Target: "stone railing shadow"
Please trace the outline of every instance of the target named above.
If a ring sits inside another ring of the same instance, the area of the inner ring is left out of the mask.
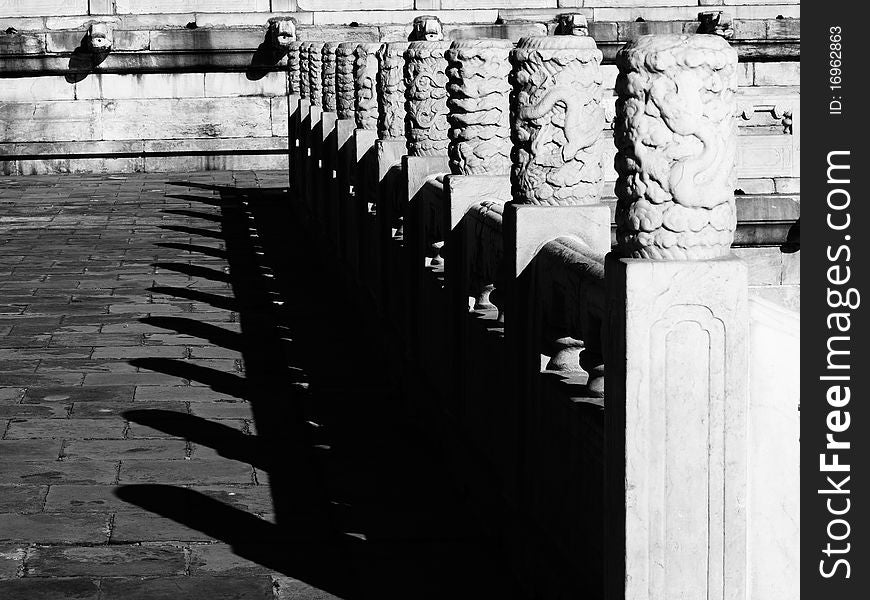
[[[277,190],[219,188],[220,232],[189,226],[193,244],[177,244],[179,250],[197,249],[196,236],[223,239],[233,297],[242,331],[237,333],[181,316],[147,318],[146,323],[178,332],[203,337],[218,346],[240,350],[245,364],[244,377],[176,360],[143,357],[130,362],[142,369],[175,375],[249,402],[253,413],[253,436],[200,417],[157,410],[130,410],[125,418],[216,451],[220,456],[252,465],[273,496],[274,523],[191,489],[169,485],[122,485],[116,492],[121,500],[181,523],[231,545],[234,553],[267,568],[303,581],[342,598],[440,598],[460,584],[479,594],[502,587],[497,597],[513,598],[509,576],[497,572],[497,553],[488,547],[486,528],[471,518],[445,467],[427,447],[424,438],[399,417],[396,378],[401,378],[400,365],[390,374],[381,337],[334,279],[302,228],[296,228],[285,197]],[[161,292],[227,307],[226,297],[188,289],[161,288]],[[226,274],[179,263],[165,263],[161,267],[199,277],[219,277]]]

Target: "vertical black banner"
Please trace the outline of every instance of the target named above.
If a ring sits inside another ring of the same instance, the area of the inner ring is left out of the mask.
[[[866,480],[870,477],[870,412],[867,408],[870,367],[867,357],[868,335],[866,303],[870,304],[870,288],[866,287],[870,268],[869,238],[864,234],[870,227],[866,117],[868,99],[863,82],[866,78],[866,34],[855,4],[837,0],[826,2],[806,2],[802,5],[801,58],[802,185],[801,212],[802,246],[801,299],[802,329],[801,370],[801,592],[804,599],[854,600],[870,595],[870,533],[867,528],[870,511]]]

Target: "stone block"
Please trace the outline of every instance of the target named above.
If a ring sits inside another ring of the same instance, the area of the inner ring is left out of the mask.
[[[141,100],[106,100],[102,104],[103,139],[110,140],[137,139],[229,138],[258,137],[271,137],[271,108],[268,98],[221,98],[193,99],[180,98],[175,99]]]
[[[150,47],[151,51],[164,50],[182,50],[247,49],[254,50],[264,41],[265,33],[265,28],[261,29],[215,30],[182,30],[152,31],[150,35]]]
[[[29,484],[23,485],[18,483],[9,485],[0,485],[0,513],[37,513],[42,512],[45,499],[48,489],[48,485],[37,485]],[[24,440],[16,443],[29,442],[37,442],[42,440]],[[33,458],[25,457],[31,460]]]
[[[302,24],[310,24],[312,19],[302,20],[298,19],[296,13],[282,13],[273,12],[265,15],[261,13],[197,13],[195,20],[198,27],[203,28],[265,28],[270,17],[277,16],[290,16],[297,20],[297,25]],[[302,13],[309,16],[312,13]]]
[[[27,553],[27,544],[0,544],[0,581],[4,580],[17,578],[19,570],[23,571],[24,559]]]
[[[762,20],[755,20],[735,19],[731,22],[734,30],[734,40],[764,40],[767,36],[767,29],[766,22]]]
[[[325,12],[358,10],[361,5],[359,0],[297,0],[297,4],[298,10]],[[372,11],[395,10],[412,10],[414,7],[414,0],[366,0],[364,5],[366,9]]]
[[[774,179],[775,191],[781,194],[800,194],[800,177],[779,177]]]
[[[195,22],[196,16],[194,13],[175,13],[173,14],[146,14],[140,15],[136,14],[122,15],[118,15],[119,23],[119,28],[133,30],[157,30],[184,29],[190,22]]]
[[[499,19],[504,22],[515,21],[521,21],[550,22],[554,25],[558,15],[566,12],[562,9],[554,8],[540,8],[536,9],[520,8],[499,8],[498,13]],[[585,15],[589,21],[593,21],[594,9],[584,8],[572,10],[571,12]]]
[[[380,40],[379,29],[374,26],[346,27],[334,26],[319,24],[313,26],[299,27],[301,39],[312,40],[336,40],[370,42],[375,42]],[[330,13],[319,13],[318,14],[327,15]]]
[[[116,51],[135,51],[148,50],[150,46],[150,33],[147,31],[116,31],[114,33],[113,49]]]
[[[354,22],[366,24],[395,24],[409,27],[408,32],[413,19],[421,14],[414,11],[403,11],[389,10],[373,12],[358,10],[358,3],[353,10],[314,13],[314,23],[318,25],[341,24],[348,24]],[[475,9],[464,10],[445,10],[427,11],[427,14],[435,15],[444,23],[493,23],[498,15],[498,11],[494,10]],[[307,39],[315,39],[309,35]]]
[[[796,61],[794,62],[761,62],[755,63],[755,70],[754,85],[759,86],[795,86],[800,85],[800,63]]]
[[[14,27],[18,32],[37,32],[45,29],[45,19],[36,17],[8,17],[0,12],[0,30],[4,31],[10,27]],[[11,36],[6,36],[0,36],[0,39]]]
[[[647,21],[645,22],[622,22],[618,23],[618,39],[621,41],[628,41],[633,40],[642,35],[682,34],[685,28],[685,21]]]
[[[795,252],[786,252],[782,253],[782,285],[798,285],[801,283],[800,266],[800,251]]]
[[[771,178],[748,178],[739,180],[738,186],[745,194],[771,194],[775,193],[775,189],[774,180]]]
[[[287,82],[286,73],[277,71],[267,73],[261,78],[253,80],[243,73],[205,73],[205,96],[210,97],[266,96],[285,96],[287,92]]]
[[[83,31],[60,31],[58,32],[50,32],[46,34],[46,48],[48,52],[61,53],[69,53],[74,51],[82,45],[87,33]]]
[[[782,261],[783,253],[778,247],[757,247],[753,248],[733,248],[732,253],[747,264],[749,285],[780,285],[783,265]]]
[[[270,100],[271,104],[271,123],[273,136],[287,136],[289,132],[289,122],[287,117],[288,111],[288,100],[286,96],[283,97],[275,97]]]
[[[664,6],[673,7],[698,7],[698,0],[630,0],[630,3],[623,0],[583,0],[582,6],[589,8],[619,8],[629,4],[633,7],[660,7]]]
[[[48,577],[61,577],[82,575],[115,577],[130,576],[142,577],[150,575],[185,575],[185,557],[183,547],[177,546],[112,545],[114,546],[73,546],[55,547],[37,546],[29,549],[27,561],[29,576]]]
[[[729,597],[747,597],[747,572],[749,568],[747,505],[749,486],[747,451],[748,416],[748,320],[746,266],[736,257],[704,261],[664,261],[625,259],[609,254],[606,265],[607,302],[610,309],[605,404],[616,409],[605,412],[605,434],[608,440],[607,481],[608,512],[606,530],[619,533],[607,537],[607,597],[646,598],[702,597],[714,592]]]
[[[108,578],[103,580],[100,595],[103,600],[144,600],[175,597],[184,598],[235,598],[241,600],[251,600],[270,599],[274,597],[271,577],[265,574],[255,576],[237,577],[204,577],[184,576],[143,579],[138,577],[124,578]]]
[[[284,11],[289,12],[293,12],[298,10],[297,0],[271,0],[271,8],[273,12],[280,12]]]
[[[738,85],[741,87],[750,86],[754,86],[755,68],[755,63],[744,62],[742,63],[738,63],[737,67],[738,75]]]
[[[414,0],[414,9],[419,10],[432,11],[441,9],[441,0]]]
[[[509,8],[513,9],[534,8],[549,8],[553,7],[553,0],[475,0],[473,5],[477,8]],[[448,10],[453,9],[461,9],[466,8],[468,4],[468,0],[442,0],[442,9]]]
[[[106,542],[108,527],[108,515],[102,514],[69,514],[42,513],[34,515],[0,514],[0,540],[23,541],[30,543],[91,543],[98,544]]]
[[[66,15],[88,15],[88,0],[0,0],[0,15],[7,17],[57,16]]]
[[[750,286],[749,291],[750,297],[765,300],[792,311],[800,312],[800,285],[783,285],[779,286]]]
[[[100,103],[93,101],[56,101],[58,102],[18,103],[6,104],[0,112],[0,130],[5,131],[4,142],[51,142],[57,140],[98,140],[102,138],[102,129],[100,117]]]
[[[45,22],[45,29],[52,31],[59,31],[75,29],[86,30],[89,23],[97,20],[87,14],[81,16],[54,16],[46,17]]]
[[[750,591],[747,597],[786,600],[799,597],[800,497],[799,475],[800,453],[800,315],[770,302],[753,298],[749,303],[750,329],[749,410],[751,416],[747,442],[750,463],[748,517],[752,527],[748,530],[750,556],[755,557],[749,568]]]
[[[56,100],[75,100],[74,85],[67,82],[63,76],[46,76],[44,77],[0,78],[0,102],[36,102]]]
[[[557,8],[579,8],[583,7],[586,0],[557,0]]]
[[[142,73],[134,76],[121,74],[94,74],[75,84],[77,99],[124,100],[170,98],[200,98],[204,96],[204,73]]]
[[[89,9],[88,11],[89,15],[105,15],[114,14],[114,7],[115,3],[114,0],[89,0]]]
[[[609,22],[593,22],[588,23],[589,35],[594,38],[596,42],[615,41],[618,39],[618,28],[617,23]]]
[[[732,6],[739,3],[729,0],[728,4],[729,6],[728,11],[732,13],[732,18],[739,19],[775,19],[779,17],[796,19],[800,18],[800,7],[798,3],[783,2],[772,4],[768,4],[754,1],[750,4]]]
[[[633,1],[631,6],[593,8],[595,21],[635,22],[640,17],[647,22],[692,21],[697,18],[699,10],[698,6],[666,6],[648,7],[636,6]]]
[[[548,34],[546,24],[529,22],[527,23],[513,23],[493,25],[462,25],[452,27],[448,26],[444,27],[445,38],[450,40],[491,38],[504,39],[516,41],[525,36],[543,36]]]
[[[151,173],[174,172],[223,171],[232,170],[288,170],[288,157],[284,154],[251,154],[217,154],[202,156],[146,156],[144,160],[144,172]]]
[[[116,0],[116,14],[150,14],[199,12],[247,12],[251,11],[264,12],[270,11],[270,0]]]
[[[0,35],[0,54],[40,54],[45,52],[46,46],[45,34],[16,34],[14,35]]]

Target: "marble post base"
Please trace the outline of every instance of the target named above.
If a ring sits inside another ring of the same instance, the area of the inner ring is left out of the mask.
[[[606,503],[608,510],[606,572],[607,598],[634,600],[701,598],[721,600],[747,600],[747,519],[748,345],[747,271],[745,263],[733,257],[706,261],[658,261],[620,258],[610,253],[606,262],[608,320],[605,367]]]

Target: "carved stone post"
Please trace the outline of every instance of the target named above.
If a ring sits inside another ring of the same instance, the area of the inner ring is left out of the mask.
[[[383,45],[377,52],[379,66],[378,71],[377,86],[379,110],[378,127],[379,140],[405,140],[405,107],[404,52],[409,47],[409,42],[390,42]]]
[[[288,46],[288,92],[292,94],[300,95],[301,91],[300,87],[301,67],[300,53],[302,42],[296,41],[291,41]]]
[[[310,99],[310,78],[309,71],[310,67],[309,60],[311,44],[310,42],[301,42],[299,49],[299,63],[300,67],[299,90],[300,97],[304,99]]]
[[[322,107],[323,95],[323,85],[322,78],[323,58],[322,53],[325,42],[309,42],[308,62],[310,99],[312,106]]]
[[[450,46],[450,42],[438,41],[416,41],[410,43],[405,53],[405,80],[407,104],[406,127],[409,156],[434,156],[445,155],[449,144],[447,114],[447,81],[445,52]]]
[[[383,44],[377,43],[359,43],[355,49],[354,81],[356,124],[358,129],[371,130],[378,130],[378,95],[377,90],[378,68],[378,52]]]
[[[735,224],[733,189],[736,152],[735,99],[737,88],[737,53],[722,37],[710,35],[641,36],[618,53],[616,141],[618,174],[617,249],[607,257],[606,274],[608,317],[605,399],[607,510],[606,597],[633,599],[662,598],[748,598],[747,534],[748,338],[747,277],[745,264],[729,255]]]
[[[601,148],[597,146],[605,124],[602,96],[601,52],[592,38],[581,36],[523,37],[510,55],[514,64],[512,118],[514,133],[515,153],[512,177],[514,199],[517,203],[543,205],[583,205],[599,202],[604,177]]]
[[[447,103],[449,108],[450,140],[449,152],[451,173],[461,175],[509,175],[511,166],[510,154],[512,147],[510,136],[509,99],[510,87],[508,76],[510,72],[509,53],[513,45],[509,40],[456,40],[445,54],[449,65],[447,70],[449,99]]]
[[[626,257],[661,259],[707,259],[728,255],[736,226],[734,191],[736,182],[737,124],[734,118],[737,88],[736,53],[723,39],[711,36],[665,37],[645,36],[618,55],[619,75],[616,86],[619,95],[614,139],[618,150],[615,165],[619,175],[615,190],[619,200],[616,213],[617,239],[621,254]],[[677,62],[655,68],[643,62],[660,57]]]
[[[339,44],[336,50],[336,92],[337,96],[336,107],[339,119],[355,119],[355,88],[354,73],[356,56],[355,52],[359,42],[344,42]]]
[[[323,46],[321,52],[322,61],[321,74],[323,110],[334,112],[337,110],[336,67],[336,51],[339,43],[334,42],[326,42]]]

